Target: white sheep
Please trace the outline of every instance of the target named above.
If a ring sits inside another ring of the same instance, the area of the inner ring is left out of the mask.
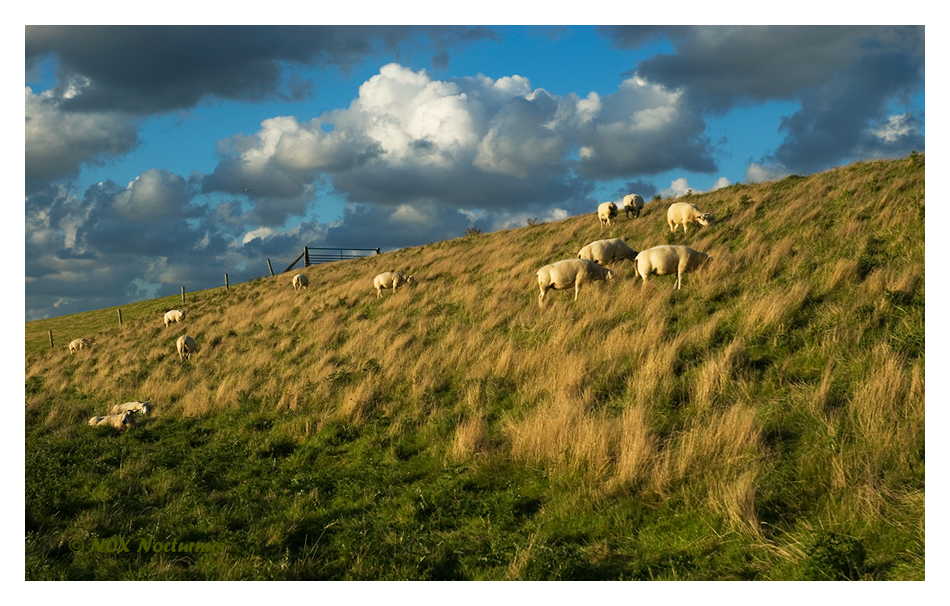
[[[618,211],[616,205],[612,202],[604,202],[598,206],[598,216],[602,226],[607,226],[612,224],[613,218],[617,216]]]
[[[574,301],[576,301],[579,290],[582,284],[602,280],[612,280],[614,276],[613,271],[586,259],[568,259],[544,266],[537,273],[538,282],[540,290],[539,301],[539,306],[543,306],[543,300],[546,293],[549,289],[562,290],[573,287],[575,291]]]
[[[627,194],[623,200],[623,209],[628,219],[632,214],[635,219],[639,217],[644,204],[643,198],[638,194]]]
[[[171,310],[165,313],[164,318],[164,324],[166,328],[172,322],[178,323],[181,322],[185,319],[186,313],[184,310],[177,309],[175,310]]]
[[[708,255],[694,250],[686,246],[678,246],[664,245],[651,248],[639,253],[634,261],[637,273],[646,284],[648,275],[656,275],[661,276],[675,273],[677,277],[675,289],[680,289],[682,274],[695,270],[712,258]]]
[[[293,277],[293,281],[292,281],[295,291],[298,291],[304,288],[309,288],[309,280],[307,276],[303,274],[298,274]]]
[[[381,273],[374,278],[374,287],[377,292],[377,298],[382,297],[382,290],[392,288],[394,294],[396,288],[404,284],[415,284],[417,280],[412,276],[407,276],[393,270]]]
[[[600,265],[604,266],[614,262],[626,259],[634,260],[638,254],[637,251],[631,248],[619,238],[613,238],[592,242],[583,247],[578,254],[578,258],[590,260]]]
[[[187,358],[189,358],[191,354],[197,352],[197,345],[195,339],[187,335],[182,335],[177,340],[176,347],[182,361]]]
[[[71,355],[80,350],[85,349],[90,349],[95,343],[95,338],[85,339],[87,338],[79,338],[69,342],[68,349]]]
[[[696,222],[703,226],[708,225],[713,219],[711,214],[700,211],[695,205],[684,202],[678,202],[671,205],[668,210],[667,219],[671,232],[675,232],[677,225],[683,225],[684,234],[687,233],[687,225],[691,222]]]
[[[117,415],[127,411],[129,412],[136,413],[149,414],[151,408],[150,401],[134,401],[115,405],[112,409],[112,414]]]
[[[134,413],[130,411],[125,411],[120,414],[92,417],[88,423],[90,426],[109,425],[118,429],[125,429],[134,422]]]

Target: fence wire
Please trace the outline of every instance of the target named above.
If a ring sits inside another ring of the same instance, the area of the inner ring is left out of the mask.
[[[379,253],[379,249],[351,249],[306,247],[306,255],[303,250],[300,255],[269,259],[274,276],[296,269],[302,269],[308,259],[310,265],[314,265],[369,256]],[[248,282],[252,280],[272,276],[265,260],[246,269],[227,272],[227,285],[231,286]],[[226,286],[224,273],[219,280],[197,283],[183,284],[186,293],[199,291]]]

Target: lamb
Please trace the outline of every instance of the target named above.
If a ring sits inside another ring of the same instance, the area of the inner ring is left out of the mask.
[[[117,415],[127,411],[129,412],[136,413],[149,414],[151,408],[150,405],[150,401],[133,401],[113,406],[112,411],[112,415]]]
[[[396,288],[404,284],[415,284],[417,280],[412,276],[407,276],[393,270],[381,273],[374,278],[374,286],[377,292],[377,298],[382,297],[382,290],[392,288],[394,294]]]
[[[671,232],[675,232],[677,225],[683,225],[684,234],[687,233],[687,224],[694,221],[705,227],[714,219],[711,214],[700,211],[695,205],[684,202],[678,202],[671,205],[668,210],[667,219]]]
[[[638,194],[627,194],[623,200],[623,209],[625,212],[628,219],[632,214],[635,219],[639,217],[644,204],[643,198]]]
[[[181,322],[185,319],[186,313],[184,310],[177,309],[179,310],[171,310],[165,313],[164,318],[164,324],[166,328],[172,322],[178,323]]]
[[[604,202],[598,206],[598,216],[602,226],[607,226],[612,224],[613,218],[617,216],[618,211],[616,205],[612,202]]]
[[[118,429],[125,429],[134,422],[134,413],[130,411],[125,411],[120,414],[93,417],[89,420],[88,425],[93,426],[108,425]]]
[[[675,289],[680,289],[682,274],[692,271],[706,263],[711,257],[705,253],[696,251],[686,246],[676,246],[664,245],[651,248],[639,253],[634,261],[637,273],[646,282],[649,275],[657,275],[661,276],[676,273],[677,277]]]
[[[79,338],[69,342],[68,349],[71,355],[80,350],[85,349],[90,349],[95,343],[95,338],[85,339],[87,338]]]
[[[293,286],[296,291],[309,287],[309,280],[307,276],[303,274],[298,274],[293,277]]]
[[[583,247],[578,254],[578,258],[590,260],[602,266],[625,259],[633,260],[637,257],[638,252],[627,245],[619,238],[613,238],[592,242]]]
[[[176,344],[178,352],[182,361],[187,358],[189,358],[191,354],[197,352],[197,345],[195,339],[187,335],[182,335],[177,340]]]
[[[544,266],[537,273],[538,282],[540,290],[539,301],[539,306],[543,307],[543,300],[546,293],[549,289],[561,290],[574,287],[576,300],[581,285],[590,282],[602,280],[612,280],[614,276],[613,271],[586,259],[568,259]]]

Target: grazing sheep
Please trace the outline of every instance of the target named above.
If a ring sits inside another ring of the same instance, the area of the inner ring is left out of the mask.
[[[182,361],[187,358],[189,358],[191,354],[197,352],[197,345],[195,339],[187,335],[182,335],[177,340],[176,344],[178,352]]]
[[[567,259],[542,267],[537,273],[538,282],[540,290],[539,301],[539,306],[543,306],[543,300],[546,293],[549,289],[561,290],[573,287],[575,291],[575,300],[582,284],[602,280],[611,280],[615,276],[612,271],[586,259]]]
[[[86,339],[84,338],[79,338],[69,342],[68,349],[71,355],[78,351],[82,349],[90,349],[95,343],[95,338]]]
[[[127,411],[129,412],[136,413],[149,414],[150,410],[150,401],[134,401],[115,405],[112,409],[112,414],[117,415]]]
[[[304,288],[308,288],[309,284],[309,280],[307,276],[303,274],[298,274],[293,277],[293,286],[296,292]]]
[[[662,245],[640,252],[634,261],[637,273],[646,282],[649,275],[656,275],[661,276],[676,273],[677,277],[675,289],[680,289],[682,274],[695,270],[712,258],[705,253],[696,251],[686,246],[678,246]]]
[[[613,218],[617,216],[618,211],[616,205],[612,202],[604,202],[598,206],[598,216],[602,226],[607,226],[612,224]]]
[[[708,225],[713,219],[711,214],[700,211],[695,205],[684,202],[678,202],[671,205],[668,210],[667,219],[672,232],[675,232],[677,225],[683,225],[684,234],[687,233],[687,224],[694,221],[703,226]]]
[[[172,322],[178,323],[181,322],[185,319],[186,313],[184,310],[177,309],[179,310],[171,310],[165,313],[164,318],[164,324],[166,328]]]
[[[638,253],[627,245],[619,238],[613,238],[592,242],[583,247],[578,254],[578,258],[589,260],[603,266],[625,259],[634,260]]]
[[[377,292],[377,298],[382,297],[382,290],[392,288],[394,294],[396,288],[404,284],[415,284],[417,280],[412,276],[407,276],[393,270],[388,272],[381,273],[374,278],[374,286]]]
[[[109,425],[118,429],[125,429],[134,422],[134,413],[130,411],[125,411],[120,414],[92,417],[88,423],[90,426]]]
[[[643,198],[638,194],[627,194],[623,200],[623,209],[625,212],[628,219],[632,214],[635,219],[639,217],[644,204]]]

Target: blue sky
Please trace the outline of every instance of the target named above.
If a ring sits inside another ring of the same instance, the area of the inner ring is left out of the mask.
[[[595,211],[597,203],[635,192],[649,198],[812,172],[869,158],[898,157],[925,149],[924,26],[673,26],[669,27],[519,26],[391,26],[157,28],[27,27],[25,40],[26,132],[26,320],[107,307],[209,285],[230,269],[263,266],[265,258],[293,258],[304,245],[398,248],[458,237],[472,226],[488,231]]]

